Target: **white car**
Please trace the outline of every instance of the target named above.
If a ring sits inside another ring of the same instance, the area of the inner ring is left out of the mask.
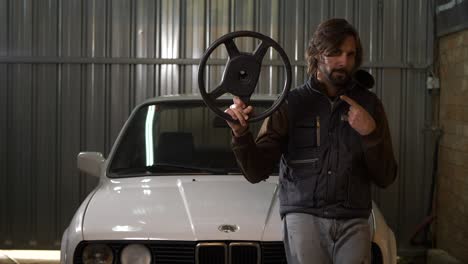
[[[61,247],[61,263],[78,263],[167,264],[171,263],[260,264],[286,263],[282,235],[277,196],[278,186],[278,175],[273,175],[265,181],[255,184],[249,183],[239,171],[230,147],[231,133],[225,122],[206,107],[199,96],[168,96],[151,99],[135,108],[118,137],[107,160],[98,152],[83,152],[78,155],[78,169],[100,178],[98,185],[81,204],[63,235]],[[375,205],[371,218],[373,263],[396,263],[396,243],[393,233]],[[276,97],[257,97],[253,96],[252,103],[258,111],[268,108]],[[250,124],[255,134],[261,122]],[[228,105],[230,101],[220,98],[220,102]]]

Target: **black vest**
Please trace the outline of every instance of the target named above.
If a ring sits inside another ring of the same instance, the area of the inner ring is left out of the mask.
[[[310,79],[307,83],[291,91],[288,97],[288,144],[280,163],[280,181],[279,185],[280,211],[282,216],[290,212],[308,213],[322,217],[331,218],[368,218],[371,208],[371,182],[368,176],[364,156],[364,149],[361,136],[348,123],[345,118],[350,106],[345,102],[339,99],[332,101],[316,87],[314,80]],[[375,95],[354,81],[344,93],[361,104],[372,116],[378,99]]]

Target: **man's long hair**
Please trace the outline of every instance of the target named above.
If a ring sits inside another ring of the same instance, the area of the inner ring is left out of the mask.
[[[362,47],[359,35],[353,26],[344,19],[335,18],[321,22],[310,40],[306,53],[307,67],[307,73],[311,76],[316,74],[319,60],[321,56],[329,54],[333,51],[339,49],[346,37],[353,36],[356,42],[355,70],[362,65]]]

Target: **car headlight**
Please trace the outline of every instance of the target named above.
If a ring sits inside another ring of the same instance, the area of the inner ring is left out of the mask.
[[[120,256],[122,264],[150,264],[151,262],[151,255],[150,251],[146,246],[139,244],[130,244],[124,248]]]
[[[83,250],[82,259],[83,257],[83,263],[86,264],[112,264],[114,258],[113,253],[110,247],[104,244],[88,244]]]

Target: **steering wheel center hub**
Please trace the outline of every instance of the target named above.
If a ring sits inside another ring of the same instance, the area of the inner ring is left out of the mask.
[[[240,56],[233,59],[227,63],[226,67],[222,81],[222,86],[224,86],[228,92],[237,96],[250,96],[254,92],[260,73],[260,64],[251,56],[245,55],[247,56]]]

